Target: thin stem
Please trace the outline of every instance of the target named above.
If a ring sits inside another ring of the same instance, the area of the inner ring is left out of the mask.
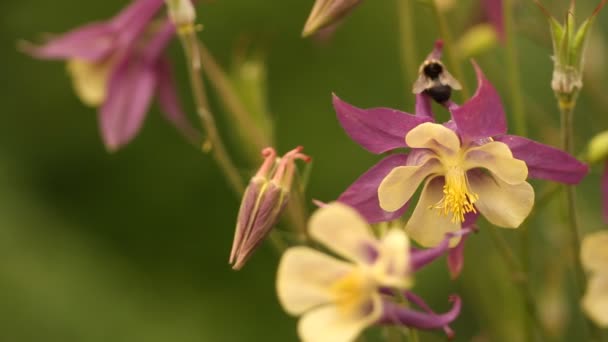
[[[214,118],[209,109],[209,105],[200,71],[200,56],[198,52],[198,41],[195,30],[184,32],[180,32],[180,40],[186,56],[192,92],[197,109],[197,113],[207,137],[201,149],[206,150],[210,149],[211,154],[218,164],[224,173],[232,189],[238,196],[242,195],[244,188],[244,183],[239,173],[227,151],[217,129]]]
[[[513,0],[503,0],[503,11],[505,31],[507,61],[507,71],[509,88],[511,95],[511,109],[515,124],[515,131],[517,135],[526,136],[527,131],[524,104],[520,78],[520,67],[518,57],[518,53],[515,41],[514,29],[515,25],[513,15]]]
[[[462,85],[462,89],[461,93],[463,99],[468,99],[470,94],[469,90],[465,81],[463,69],[453,50],[453,38],[446,18],[443,12],[439,8],[435,0],[429,0],[429,5],[430,4],[438,27],[439,33],[444,42],[444,46],[443,50],[447,58],[448,65],[456,79],[458,79]]]
[[[408,341],[411,342],[419,342],[419,337],[418,332],[417,330],[413,328],[409,328],[408,331]]]
[[[490,236],[494,244],[505,263],[512,277],[512,281],[516,284],[523,298],[526,311],[534,324],[543,341],[551,341],[552,339],[543,324],[527,278],[523,272],[509,245],[502,235],[499,234],[493,226],[486,230],[490,231]]]
[[[580,232],[580,228],[576,211],[576,194],[574,186],[565,186],[565,192],[567,223],[569,230],[569,241],[572,254],[572,260],[575,276],[575,283],[577,295],[579,301],[584,295],[586,284],[586,279],[583,267],[580,258],[581,243]],[[557,94],[559,108],[561,119],[561,136],[563,149],[571,154],[574,154],[574,130],[573,115],[576,104],[578,94],[576,92],[571,94]],[[581,315],[584,319],[587,330],[592,340],[601,340],[600,332],[597,328],[585,315]]]
[[[417,72],[418,55],[414,29],[415,19],[413,15],[413,0],[396,0],[397,5],[397,9],[399,29],[399,42],[402,67],[404,83],[406,87],[412,84]]]

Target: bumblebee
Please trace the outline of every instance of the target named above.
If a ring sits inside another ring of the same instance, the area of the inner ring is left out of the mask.
[[[425,93],[439,103],[443,103],[450,99],[452,90],[458,90],[463,89],[461,85],[447,70],[441,61],[434,59],[428,59],[419,67],[419,76],[413,86],[413,93],[416,94]]]

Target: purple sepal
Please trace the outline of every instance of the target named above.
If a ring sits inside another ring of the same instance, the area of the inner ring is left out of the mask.
[[[464,264],[464,248],[465,242],[468,236],[463,236],[457,246],[449,250],[447,257],[447,263],[449,272],[452,279],[456,279],[460,274],[463,268]]]
[[[536,142],[526,138],[510,135],[495,137],[496,141],[502,142],[508,145],[516,159],[522,160],[527,164],[528,170],[528,177],[549,180],[569,184],[578,184],[588,173],[589,167],[569,154],[556,148]]]
[[[448,299],[453,303],[451,308],[448,312],[441,314],[424,313],[412,310],[391,301],[384,301],[383,306],[383,313],[377,324],[394,325],[403,325],[413,327],[419,329],[436,329],[443,328],[457,318],[460,313],[461,307],[461,301],[460,297],[453,295]]]
[[[340,195],[337,200],[354,208],[370,223],[375,223],[389,221],[396,219],[402,216],[407,208],[407,204],[400,209],[394,212],[388,212],[383,210],[380,206],[378,196],[378,188],[381,182],[393,168],[406,165],[407,159],[407,154],[395,154],[386,157],[383,159],[361,176]]]
[[[602,175],[601,182],[602,205],[603,215],[603,219],[605,223],[608,223],[608,161],[607,161]]]
[[[393,109],[385,108],[359,109],[343,101],[334,94],[333,97],[333,105],[340,123],[345,131],[353,140],[372,153],[378,154],[386,152],[397,148],[406,147],[405,137],[410,130],[422,123],[430,121],[429,118],[413,115]]]
[[[428,264],[432,262],[444,254],[449,248],[450,240],[455,237],[464,237],[476,231],[476,228],[471,225],[465,228],[464,228],[459,231],[452,233],[447,234],[444,240],[438,245],[432,248],[423,249],[411,248],[410,250],[411,266],[413,271],[417,271]]]
[[[430,121],[434,121],[435,116],[432,110],[432,105],[431,98],[423,92],[423,93],[416,94],[415,115],[418,116],[430,119]]]
[[[484,7],[486,19],[494,28],[501,42],[504,43],[506,38],[505,35],[504,21],[503,10],[503,5],[502,0],[482,0],[482,6]]]
[[[414,293],[410,291],[406,291],[405,294],[406,298],[409,302],[414,304],[425,311],[430,314],[437,315],[426,303],[422,298],[418,296]],[[442,327],[449,340],[450,339],[452,339],[455,335],[454,331],[451,329],[449,325],[445,325]]]
[[[472,61],[477,76],[478,86],[477,90],[473,97],[461,106],[452,105],[449,109],[461,135],[468,140],[475,140],[505,134],[507,130],[506,118],[500,97],[495,89],[486,78],[482,71],[476,62]]]

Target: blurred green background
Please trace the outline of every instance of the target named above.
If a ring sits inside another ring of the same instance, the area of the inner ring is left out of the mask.
[[[121,0],[85,2],[74,0],[0,1],[1,101],[3,114],[0,129],[0,341],[296,341],[295,321],[284,313],[276,300],[274,280],[278,257],[266,244],[239,273],[231,270],[227,262],[239,203],[211,158],[188,145],[154,108],[141,133],[133,143],[116,154],[107,154],[100,141],[95,110],[83,106],[73,93],[63,63],[36,61],[16,51],[16,42],[21,39],[36,40],[41,32],[62,32],[92,20],[108,18],[127,3]],[[329,42],[322,43],[298,37],[314,1],[268,1],[232,0],[199,5],[199,20],[206,28],[200,35],[222,64],[228,68],[237,41],[244,35],[266,46],[270,106],[275,119],[279,151],[303,144],[315,161],[308,196],[326,201],[333,199],[378,159],[350,141],[340,128],[331,106],[331,92],[360,107],[385,106],[412,111],[414,98],[408,91],[416,75],[404,77],[400,62],[396,9],[398,0],[365,1],[344,23]],[[463,278],[451,282],[442,261],[418,274],[416,289],[436,310],[445,311],[449,293],[461,293],[465,310],[454,325],[458,341],[521,341],[525,315],[504,265],[483,229],[469,241]],[[559,295],[572,290],[567,250],[561,240],[565,233],[559,201],[553,201],[546,212],[530,221],[533,284],[547,321],[561,341],[574,340],[581,332],[575,301]],[[549,85],[552,68],[546,21],[531,1],[520,1],[517,10],[517,42],[520,52],[527,118],[532,137],[549,144],[558,145],[558,115]],[[601,13],[592,43],[589,76],[577,110],[577,145],[581,150],[592,135],[606,128],[605,53],[608,13]],[[599,207],[599,168],[595,168],[579,190],[579,207],[585,232],[602,228]],[[504,49],[498,46],[476,57],[509,106]],[[416,57],[421,62],[438,35],[429,8],[416,4]],[[448,15],[456,39],[481,16],[476,0],[466,0]],[[193,112],[180,48],[175,43],[170,50],[178,72],[184,105]],[[545,2],[555,14],[564,13],[568,0]],[[595,1],[578,1],[581,16],[591,12]],[[519,251],[517,231],[500,231]],[[469,88],[475,86],[471,66],[463,62]],[[423,341],[445,340],[441,332],[421,335]],[[219,116],[226,137],[235,131]],[[238,165],[246,176],[253,170],[242,160]],[[379,332],[370,332],[368,340],[378,338]],[[540,193],[547,184],[535,183]]]

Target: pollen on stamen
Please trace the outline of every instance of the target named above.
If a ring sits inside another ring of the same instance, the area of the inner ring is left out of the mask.
[[[434,209],[438,209],[438,214],[445,216],[452,214],[452,223],[463,222],[465,221],[465,214],[472,212],[475,213],[477,212],[473,204],[478,200],[479,196],[469,190],[469,185],[465,173],[459,168],[453,168],[448,171],[445,176],[445,184],[443,188],[443,198],[437,203],[429,208]]]

